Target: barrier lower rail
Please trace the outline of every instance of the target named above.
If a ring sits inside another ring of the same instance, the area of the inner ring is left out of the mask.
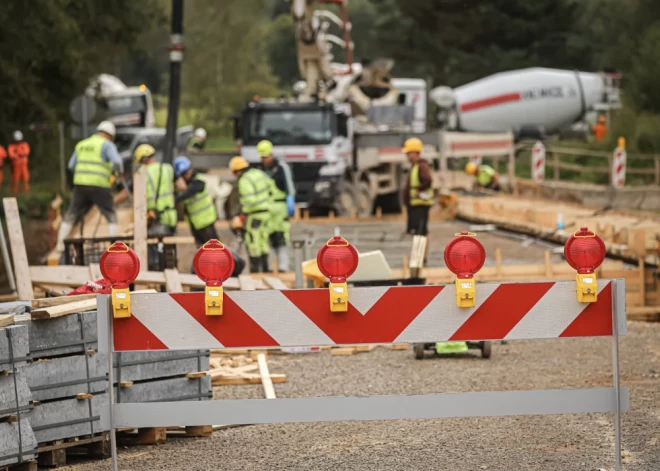
[[[207,423],[231,423],[240,424],[494,416],[610,412],[614,415],[616,469],[621,470],[620,414],[629,408],[629,390],[620,387],[618,337],[626,334],[625,293],[624,280],[597,280],[598,297],[596,302],[581,303],[576,300],[576,282],[486,283],[477,285],[474,308],[457,308],[455,285],[350,288],[347,312],[331,312],[327,289],[311,289],[224,293],[224,312],[218,316],[206,316],[204,293],[132,294],[130,318],[113,318],[110,296],[99,296],[99,351],[123,351],[353,345],[363,343],[395,344],[463,340],[467,341],[602,337],[612,337],[613,384],[611,388],[554,390],[466,392],[445,394],[350,397],[324,397],[266,400],[229,400],[183,403],[116,404],[111,391],[110,405],[102,412],[101,423],[111,429],[114,470],[118,469],[114,432],[119,427],[153,427]],[[108,355],[110,375],[113,371],[112,355]]]

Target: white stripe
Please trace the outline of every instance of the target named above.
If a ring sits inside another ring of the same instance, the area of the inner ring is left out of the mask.
[[[184,348],[189,350],[194,344],[206,349],[223,348],[222,344],[168,294],[162,293],[158,294],[140,294],[131,296],[131,312],[139,321],[170,349]]]
[[[557,338],[578,316],[588,305],[577,302],[576,288],[575,283],[555,283],[551,289],[542,297],[505,337],[505,339],[522,339]],[[610,280],[597,280],[599,294]]]
[[[456,303],[456,288],[454,284],[446,285],[424,309],[406,328],[396,339],[394,343],[412,343],[430,339],[437,341],[447,341],[472,315],[500,285],[488,283],[490,284],[476,284],[475,308],[459,308]]]
[[[278,344],[288,346],[306,346],[331,345],[335,343],[285,296],[281,291],[273,290],[268,290],[261,292],[252,291],[224,293],[229,297],[270,335]]]
[[[349,288],[348,301],[354,308],[364,316],[383,295],[387,292],[390,287],[386,286],[377,287]]]

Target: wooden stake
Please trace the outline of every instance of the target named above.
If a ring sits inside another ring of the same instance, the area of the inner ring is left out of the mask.
[[[276,397],[272,380],[269,372],[265,354],[260,353],[257,359],[259,368],[259,372],[261,376],[263,386],[266,399],[275,399]]]
[[[552,276],[552,271],[553,269],[551,261],[551,254],[550,250],[546,250],[545,253],[545,276],[549,278],[553,277]]]
[[[646,306],[646,290],[645,267],[645,263],[643,257],[640,257],[638,265],[639,269],[640,285],[640,294],[642,306]]]
[[[409,263],[409,259],[407,254],[402,254],[402,277],[405,278],[409,278],[410,276]]]
[[[25,245],[25,241],[21,224],[19,211],[16,198],[4,198],[3,201],[10,245],[14,268],[16,285],[18,296],[20,300],[29,300],[34,299],[33,289],[30,274],[27,253]]]
[[[146,190],[146,178],[144,173],[136,173],[133,177],[133,196],[134,226],[133,230],[134,238],[134,250],[137,255],[140,262],[141,271],[148,271],[147,241],[147,213]]]
[[[382,217],[382,209],[379,205],[376,209],[376,218],[381,219]]]
[[[502,273],[502,265],[501,250],[499,247],[495,249],[495,256],[496,266],[495,264],[496,270],[496,275],[497,277],[501,277]]]
[[[335,219],[335,214],[334,210],[330,210],[328,215],[328,219],[332,221]]]

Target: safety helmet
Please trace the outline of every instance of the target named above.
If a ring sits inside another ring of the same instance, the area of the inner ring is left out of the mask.
[[[113,137],[113,139],[116,135],[116,129],[114,124],[110,121],[103,121],[97,125],[97,132],[103,132]]]
[[[243,158],[239,156],[236,156],[231,159],[229,163],[230,170],[233,172],[243,170],[249,167],[249,163]]]
[[[206,139],[207,135],[206,130],[202,128],[198,128],[194,131],[194,135],[199,138],[202,139]]]
[[[465,171],[467,174],[472,176],[476,175],[478,166],[474,163],[472,162],[470,162],[466,164]]]
[[[273,150],[273,145],[270,141],[266,140],[261,140],[257,145],[257,152],[260,157],[266,157],[272,154]]]
[[[417,138],[410,138],[405,141],[402,151],[404,153],[418,152],[421,153],[423,148],[423,144],[421,140]]]
[[[177,178],[187,171],[191,168],[191,161],[187,157],[183,156],[178,156],[174,162],[174,166],[175,174]]]
[[[140,163],[143,159],[148,158],[155,155],[156,151],[154,147],[148,144],[141,144],[135,149],[134,154],[135,162]]]
[[[13,137],[15,141],[22,141],[23,139],[23,135],[21,131],[20,130],[16,130],[13,134]]]

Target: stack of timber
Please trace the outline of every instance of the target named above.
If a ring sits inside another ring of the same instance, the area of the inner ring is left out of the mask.
[[[287,381],[286,375],[282,374],[274,374],[270,373],[267,367],[259,363],[259,358],[263,357],[262,364],[268,354],[264,351],[256,350],[251,351],[249,357],[243,354],[236,355],[237,350],[213,350],[210,362],[210,370],[205,372],[211,379],[213,386],[261,384],[265,381],[270,381],[271,384],[276,383],[283,383]],[[270,353],[276,353],[275,351],[269,350]]]
[[[458,218],[479,223],[494,224],[503,229],[531,235],[553,241],[563,243],[577,230],[582,226],[587,226],[594,231],[604,240],[609,255],[630,260],[643,260],[649,264],[658,265],[658,242],[657,238],[660,234],[660,218],[656,215],[633,211],[625,212],[586,207],[538,199],[525,199],[506,196],[478,197],[462,196],[459,202]],[[559,231],[556,224],[563,219],[564,229]]]
[[[14,325],[14,316],[2,316],[2,328],[0,328],[0,468],[7,467],[14,469],[16,464],[27,470],[36,469],[37,441],[29,419],[33,401],[31,393],[27,384],[25,372],[28,362],[29,347],[28,342],[28,331],[26,327]]]

